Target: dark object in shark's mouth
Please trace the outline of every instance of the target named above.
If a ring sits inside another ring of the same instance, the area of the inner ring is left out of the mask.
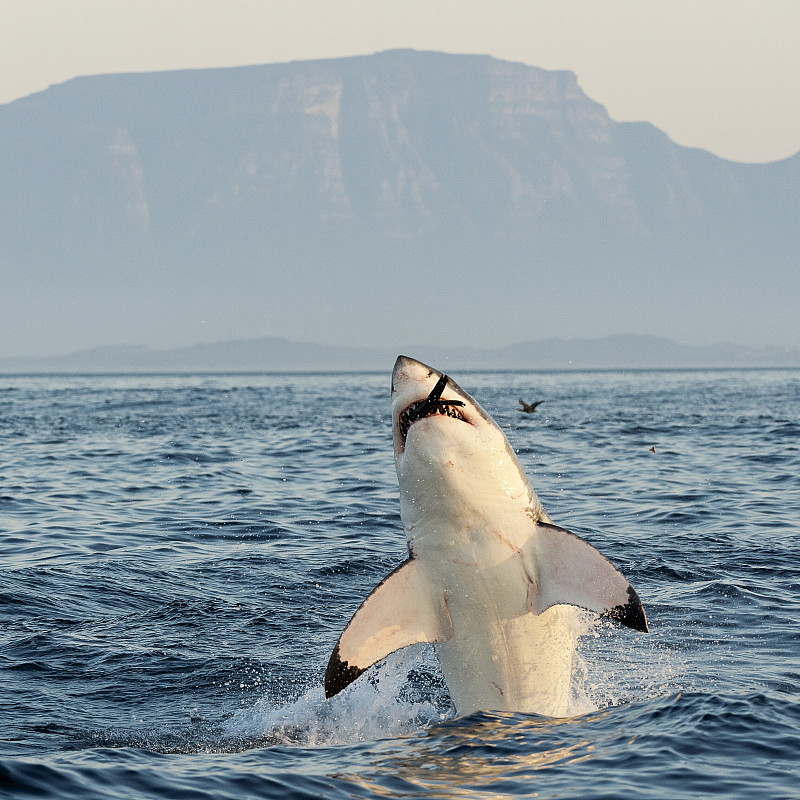
[[[412,404],[399,415],[399,428],[403,442],[412,423],[425,417],[438,414],[466,421],[463,415],[457,407],[466,405],[462,400],[440,400],[448,381],[447,375],[442,375],[428,396],[423,400]]]

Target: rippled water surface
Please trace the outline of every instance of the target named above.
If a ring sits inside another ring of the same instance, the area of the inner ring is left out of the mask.
[[[406,556],[392,453],[387,374],[43,377],[0,376],[0,796],[123,798],[509,797],[800,798],[800,371],[629,372],[453,374],[502,424],[554,521],[584,536],[615,561],[637,589],[648,611],[652,632],[646,636],[600,624],[587,624],[573,680],[587,711],[569,720],[490,712],[455,720],[433,650],[422,645],[394,655],[331,701],[322,701],[321,678],[332,647],[351,614],[378,581]],[[519,397],[545,401],[533,415],[516,412]]]

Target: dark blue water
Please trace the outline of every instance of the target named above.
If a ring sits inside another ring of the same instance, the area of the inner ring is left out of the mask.
[[[653,631],[647,636],[597,623],[582,639],[574,682],[586,711],[570,720],[488,713],[455,720],[433,652],[424,645],[395,655],[331,702],[322,701],[321,679],[331,648],[355,608],[377,582],[406,556],[392,456],[388,367],[385,375],[0,377],[0,795],[9,797],[176,798],[533,797],[800,798],[800,371],[453,374],[504,425],[552,519],[586,537],[619,565],[643,598]],[[531,416],[516,412],[518,397],[546,400]]]

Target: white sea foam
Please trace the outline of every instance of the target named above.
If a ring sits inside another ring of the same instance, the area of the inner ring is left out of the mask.
[[[450,716],[428,700],[417,701],[408,699],[403,692],[410,671],[426,656],[422,647],[411,647],[390,656],[368,674],[331,699],[325,700],[322,686],[315,686],[293,701],[286,704],[267,694],[250,708],[237,711],[224,725],[224,736],[240,739],[313,745],[335,745],[397,737],[419,731]]]
[[[665,696],[690,689],[689,665],[683,652],[664,643],[665,636],[674,636],[674,631],[653,630],[645,636],[619,627],[608,621],[587,616],[587,627],[576,652],[576,670],[572,683],[585,699],[586,703],[597,709],[617,706],[641,700]]]

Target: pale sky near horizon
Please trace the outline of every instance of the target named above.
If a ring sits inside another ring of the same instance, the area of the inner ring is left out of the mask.
[[[647,120],[668,133],[679,144],[702,148],[731,160],[759,162],[781,159],[800,151],[800,0],[447,0],[120,0],[0,0],[0,103],[5,103],[80,75],[226,66],[360,55],[396,48],[484,54],[548,69],[571,69],[588,96],[605,106],[615,121]]]

